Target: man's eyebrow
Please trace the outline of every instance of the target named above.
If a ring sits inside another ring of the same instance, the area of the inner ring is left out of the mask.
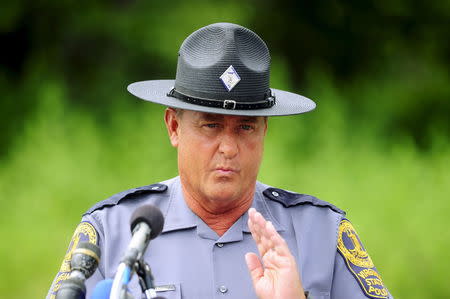
[[[244,118],[239,121],[243,122],[252,123],[257,123],[257,118],[255,117],[252,117],[248,118]]]
[[[204,113],[200,116],[200,120],[207,121],[221,121],[224,119],[224,115],[211,113]],[[239,117],[238,121],[240,122],[251,123],[256,123],[258,122],[258,118],[257,117],[253,117],[243,116],[244,117]]]
[[[201,120],[210,121],[216,121],[223,120],[224,116],[219,114],[207,113],[203,113],[200,118]]]

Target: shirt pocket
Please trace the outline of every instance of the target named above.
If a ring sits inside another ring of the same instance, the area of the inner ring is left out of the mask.
[[[160,283],[155,286],[155,289],[157,296],[163,297],[166,299],[181,299],[181,288],[180,283]]]
[[[330,293],[326,292],[319,292],[309,291],[308,298],[309,299],[330,299]]]

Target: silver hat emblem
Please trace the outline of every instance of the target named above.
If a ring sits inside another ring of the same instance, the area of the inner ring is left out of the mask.
[[[220,77],[221,80],[228,91],[228,92],[232,90],[239,82],[241,79],[240,77],[232,65],[230,65],[227,69]]]

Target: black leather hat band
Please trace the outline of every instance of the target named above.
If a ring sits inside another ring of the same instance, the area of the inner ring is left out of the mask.
[[[234,110],[249,110],[269,108],[275,104],[275,96],[273,96],[270,89],[266,92],[264,100],[260,101],[250,102],[246,102],[231,100],[221,100],[207,99],[195,98],[187,96],[175,90],[173,87],[167,95],[168,96],[173,97],[188,103],[209,107],[221,108],[225,109]]]

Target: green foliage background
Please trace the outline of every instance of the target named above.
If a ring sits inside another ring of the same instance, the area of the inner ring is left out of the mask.
[[[2,4],[0,27],[3,42],[0,73],[0,207],[0,293],[2,298],[43,298],[59,268],[72,233],[84,211],[96,202],[124,189],[160,181],[176,175],[176,151],[170,147],[162,121],[164,108],[135,99],[126,92],[126,85],[138,80],[172,78],[175,74],[177,49],[187,35],[202,26],[219,21],[235,22],[255,30],[268,43],[273,59],[271,86],[298,92],[315,100],[319,106],[314,112],[300,116],[271,118],[260,180],[275,186],[315,195],[346,210],[388,287],[397,298],[449,298],[450,286],[446,281],[450,236],[448,219],[450,186],[449,102],[450,96],[448,33],[443,25],[448,23],[449,5],[434,0],[425,6],[415,1],[373,2],[350,1],[346,5],[335,2],[299,3],[295,1],[172,1],[168,3],[153,1],[108,1],[90,2],[41,0],[30,3],[12,1]]]

